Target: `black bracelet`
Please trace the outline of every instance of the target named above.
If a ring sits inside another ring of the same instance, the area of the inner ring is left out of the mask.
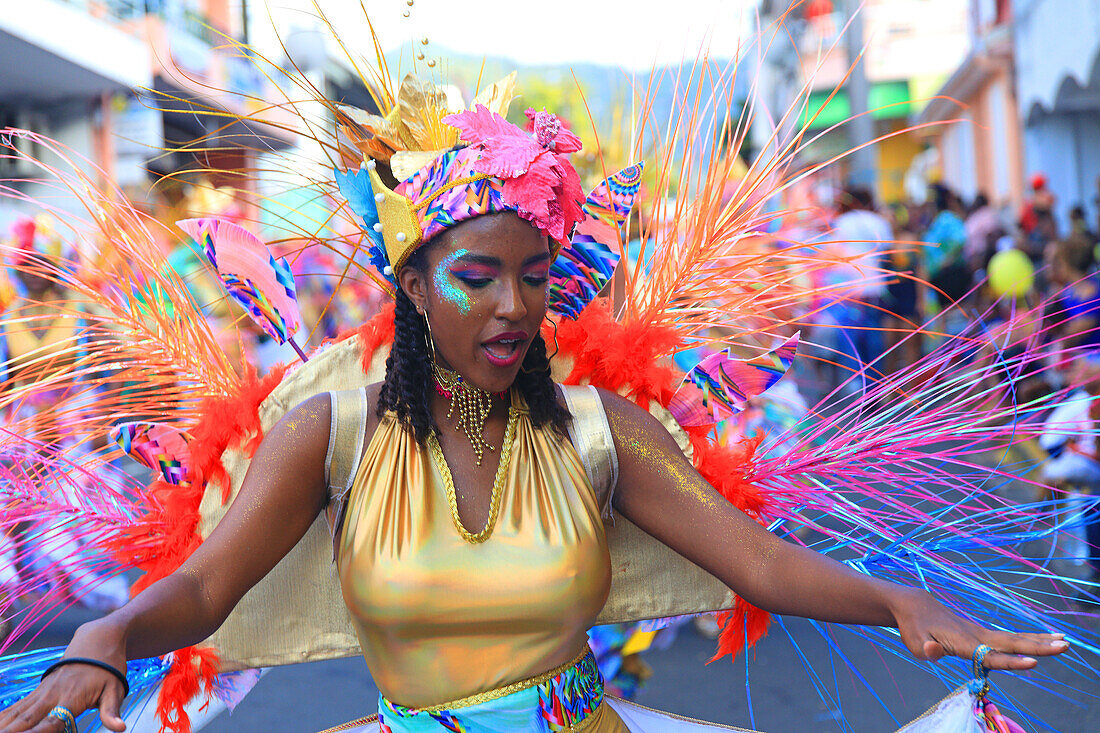
[[[50,665],[41,676],[42,681],[55,670],[66,665],[77,664],[83,664],[97,667],[110,673],[122,683],[123,687],[123,698],[127,697],[131,691],[125,674],[112,665],[96,659],[76,657],[70,658],[64,658]]]

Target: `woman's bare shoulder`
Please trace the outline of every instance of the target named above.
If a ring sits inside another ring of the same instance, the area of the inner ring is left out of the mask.
[[[632,418],[636,420],[648,418],[653,419],[649,412],[643,409],[634,402],[613,391],[600,387],[595,388],[610,419],[612,416],[622,419]]]

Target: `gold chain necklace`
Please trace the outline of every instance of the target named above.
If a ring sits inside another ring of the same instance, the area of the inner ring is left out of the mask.
[[[484,439],[484,425],[492,407],[492,394],[468,383],[458,373],[442,367],[433,361],[432,366],[440,394],[450,398],[450,407],[446,417],[453,420],[457,409],[457,422],[469,441],[475,453],[478,467],[482,463],[484,452],[496,449]]]
[[[501,452],[500,462],[495,477],[490,500],[489,512],[484,528],[476,534],[469,532],[462,523],[458,510],[456,490],[451,472],[434,431],[429,433],[428,443],[443,480],[446,490],[453,522],[457,530],[464,540],[472,544],[482,543],[489,539],[495,528],[502,498],[503,489],[506,478],[519,417],[523,411],[513,405],[509,409],[509,416]]]

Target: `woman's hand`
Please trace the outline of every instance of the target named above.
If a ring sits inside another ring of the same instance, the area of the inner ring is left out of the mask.
[[[59,668],[50,673],[32,693],[19,702],[0,712],[0,733],[59,733],[65,729],[63,721],[47,716],[54,707],[60,705],[70,710],[75,718],[86,710],[97,708],[104,727],[112,731],[124,731],[126,727],[120,715],[120,710],[123,700],[123,685],[109,672],[90,665],[74,663]],[[83,625],[78,629],[63,657],[85,657],[101,660],[125,672],[125,644],[123,636],[114,626],[101,620]]]
[[[891,606],[903,641],[916,658],[935,661],[947,655],[970,659],[979,645],[985,644],[993,650],[985,656],[984,665],[989,669],[1012,670],[1024,670],[1036,667],[1037,661],[1034,657],[1055,655],[1068,650],[1068,644],[1061,634],[1037,633],[1012,633],[987,629],[964,619],[947,609],[930,594],[920,590],[898,587],[898,591],[891,600]]]

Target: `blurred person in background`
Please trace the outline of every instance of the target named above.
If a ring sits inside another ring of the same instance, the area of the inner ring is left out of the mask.
[[[4,258],[8,278],[1,310],[13,316],[0,331],[4,359],[2,365],[10,384],[27,383],[26,370],[30,364],[47,361],[62,375],[95,343],[82,333],[86,325],[78,308],[61,313],[47,304],[64,300],[68,291],[66,277],[81,265],[77,250],[59,232],[52,218],[42,213],[36,217],[22,217],[12,224]],[[113,574],[113,567],[98,553],[87,553],[84,542],[71,530],[69,517],[61,516],[43,534],[50,539],[43,542],[41,536],[25,536],[22,528],[0,536],[0,593],[19,597],[24,578],[37,573],[40,568],[51,567],[49,585],[64,592],[65,597],[88,608],[106,612],[119,608],[129,599],[129,588],[125,576]],[[98,396],[99,387],[75,378],[67,386],[33,392],[30,398],[5,396],[0,422],[6,431],[27,436],[33,456],[76,455],[87,448],[69,437],[68,426],[83,419],[84,412]],[[68,481],[51,482],[46,488],[52,495],[65,496],[82,491],[81,476],[75,475]],[[33,593],[47,592],[49,588],[34,588]]]
[[[917,234],[913,227],[917,224],[909,207],[904,204],[896,204],[891,210],[893,216],[892,228],[897,244],[887,255],[884,266],[894,274],[887,285],[883,304],[886,311],[883,315],[884,337],[886,348],[886,368],[891,373],[917,361],[921,354],[921,337],[918,329],[923,319],[920,308],[917,281],[919,265],[917,257]]]
[[[1075,366],[1081,387],[1074,391],[1047,417],[1039,445],[1051,456],[1042,464],[1042,480],[1064,491],[1067,512],[1064,553],[1076,565],[1085,567],[1092,582],[1100,581],[1100,510],[1088,497],[1100,494],[1100,462],[1097,455],[1096,428],[1100,412],[1100,352],[1095,352]]]
[[[924,241],[936,246],[925,249],[925,261],[928,278],[934,284],[944,271],[963,264],[961,259],[967,236],[966,228],[962,218],[963,208],[961,200],[955,192],[941,184],[933,184],[932,203],[935,211],[934,216],[924,236]]]
[[[1048,244],[1045,257],[1048,269],[1048,295],[1052,300],[1052,317],[1057,323],[1053,332],[1064,347],[1085,346],[1100,346],[1100,279],[1094,274],[1089,274],[1087,269],[1092,253],[1071,240]]]
[[[961,333],[967,326],[970,319],[960,308],[950,306],[964,299],[971,290],[972,277],[963,255],[966,238],[966,229],[962,218],[963,208],[961,201],[956,193],[942,184],[933,184],[931,200],[935,214],[923,239],[929,246],[923,249],[925,271],[922,276],[934,287],[926,293],[926,313],[930,317],[941,312],[945,314],[936,328],[949,335]]]
[[[1030,180],[1031,194],[1025,201],[1020,211],[1018,222],[1020,229],[1026,234],[1030,235],[1039,224],[1042,217],[1052,217],[1056,199],[1054,195],[1047,187],[1047,180],[1045,175],[1041,173],[1034,173]]]
[[[843,190],[838,199],[837,215],[833,223],[833,238],[850,263],[847,267],[837,268],[837,275],[845,280],[847,287],[842,291],[843,307],[839,322],[843,327],[839,346],[841,353],[852,358],[855,363],[844,365],[856,371],[880,356],[883,349],[881,330],[883,302],[887,291],[887,275],[884,269],[886,250],[894,238],[892,228],[888,220],[876,212],[872,193],[865,187],[848,187]]]
[[[984,270],[993,253],[996,240],[1005,233],[998,212],[990,203],[986,195],[979,192],[976,196],[964,223],[965,241],[963,252],[964,259],[972,274]]]
[[[1088,226],[1085,209],[1081,204],[1077,204],[1071,209],[1069,214],[1070,220],[1070,237],[1077,236],[1084,238],[1092,245],[1097,244],[1097,233]]]
[[[1037,173],[1032,176],[1031,183],[1032,192],[1023,205],[1018,218],[1018,224],[1027,245],[1026,251],[1035,264],[1039,264],[1045,256],[1044,252],[1047,245],[1058,238],[1058,232],[1053,212],[1056,201],[1054,194],[1048,189],[1045,174]]]

